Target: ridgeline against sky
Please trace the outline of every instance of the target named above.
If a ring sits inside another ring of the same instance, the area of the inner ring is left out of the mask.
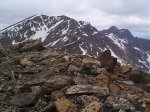
[[[144,38],[149,38],[150,40],[150,33],[149,35],[150,29],[150,0],[0,0],[0,29],[2,29],[8,26],[35,14],[45,14],[50,16],[65,15],[74,18],[78,20],[82,20],[90,22],[91,24],[100,30],[105,29],[113,25],[113,26],[117,26],[120,28],[127,28],[131,30],[135,36],[141,37]]]

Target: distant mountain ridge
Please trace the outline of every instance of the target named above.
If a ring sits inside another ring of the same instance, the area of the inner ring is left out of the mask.
[[[134,67],[141,70],[148,72],[150,72],[150,40],[143,39],[135,37],[134,37],[128,29],[118,29],[117,27],[113,26],[106,30],[99,31],[89,23],[88,22],[80,21],[76,21],[76,20],[63,15],[64,16],[53,16],[39,15],[35,15],[8,27],[2,30],[0,30],[0,43],[4,45],[11,44],[15,44],[24,41],[28,39],[37,39],[41,38],[42,41],[46,47],[52,47],[60,49],[67,52],[75,54],[79,54],[91,56],[94,55],[99,56],[104,49],[109,49],[114,57],[118,58],[118,61],[123,64],[129,64]]]

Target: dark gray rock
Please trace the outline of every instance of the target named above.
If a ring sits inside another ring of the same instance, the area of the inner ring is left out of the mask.
[[[150,84],[148,84],[144,86],[143,89],[149,93],[150,93]]]
[[[128,73],[129,77],[129,80],[133,81],[135,83],[141,83],[146,84],[147,83],[146,78],[147,75],[149,75],[141,71],[137,70],[134,70]]]
[[[38,99],[38,95],[33,93],[25,93],[21,94],[18,94],[13,97],[10,101],[9,103],[12,105],[13,105],[20,108],[25,107],[31,107],[35,105]]]
[[[117,58],[112,57],[111,55],[111,51],[110,50],[106,50],[100,55],[99,59],[101,63],[101,66],[105,68],[109,71],[113,71],[117,63]]]

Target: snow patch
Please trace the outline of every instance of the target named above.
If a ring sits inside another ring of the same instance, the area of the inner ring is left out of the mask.
[[[150,54],[146,53],[147,55],[147,60],[150,64]]]
[[[86,55],[87,54],[87,50],[83,49],[80,45],[79,48],[81,49],[82,53],[82,55]]]
[[[146,65],[146,62],[139,59],[138,58],[139,63],[141,63],[145,65]]]
[[[92,35],[94,35],[98,33],[97,31],[94,31]]]
[[[49,30],[51,30],[58,26],[59,24],[63,22],[63,20],[59,21],[51,27],[50,28]]]
[[[90,48],[93,47],[92,43],[91,45],[90,43]]]
[[[62,40],[61,39],[57,39],[59,40],[54,41],[51,46],[52,47],[58,43],[58,41]]]
[[[80,28],[78,29],[83,28],[83,25],[79,22],[78,21],[78,26],[76,27]]]
[[[66,46],[76,43],[74,42],[76,41],[69,43],[64,46]]]
[[[91,51],[92,51],[93,45],[91,43],[90,46]]]
[[[78,37],[77,40],[80,40],[81,37]]]
[[[62,30],[62,35],[67,34],[67,33],[69,29],[69,22],[71,21],[68,21],[68,24],[66,25],[68,25],[66,29]]]
[[[97,56],[99,56],[99,52],[96,52]]]
[[[88,34],[84,33],[81,35],[88,36]]]
[[[41,31],[36,31],[35,35],[32,35],[31,38],[33,39],[37,39],[41,38],[43,43],[43,41],[44,41],[47,35],[47,30],[46,32],[43,28]]]
[[[104,51],[102,48],[98,47],[98,48],[100,51]]]
[[[63,37],[62,41],[66,42],[68,39],[66,35],[65,37]]]
[[[67,33],[68,30],[67,29],[63,30],[62,31],[62,35],[68,34]]]
[[[50,43],[49,43],[46,45],[44,46],[46,47],[50,46],[52,43],[51,41]]]
[[[13,45],[17,44],[14,39],[12,42],[12,46]]]
[[[46,24],[44,23],[42,24],[45,24],[41,27],[40,28],[37,32],[36,30],[33,26],[31,29],[32,31],[36,31],[36,33],[30,37],[33,39],[37,39],[41,38],[42,43],[46,38],[48,34],[49,29],[48,29]]]
[[[111,33],[107,35],[113,42],[115,44],[120,48],[124,50],[126,49],[124,45],[124,43],[128,43],[123,39],[121,39],[116,36],[112,33]]]
[[[139,48],[135,47],[133,48],[139,51],[141,51]]]

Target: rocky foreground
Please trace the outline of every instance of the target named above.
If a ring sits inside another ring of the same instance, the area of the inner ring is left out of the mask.
[[[110,51],[108,50],[101,54],[101,56],[97,58],[78,55],[72,55],[66,52],[63,52],[56,49],[50,49],[44,48],[40,40],[29,40],[22,43],[12,46],[0,46],[0,112],[150,112],[150,74],[147,74],[141,71],[135,70],[131,67],[126,65],[122,66],[118,63],[116,58],[112,57]]]

